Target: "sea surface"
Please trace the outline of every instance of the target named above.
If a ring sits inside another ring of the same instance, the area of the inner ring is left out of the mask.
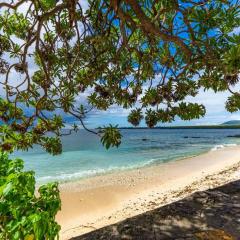
[[[201,154],[208,151],[217,151],[218,149],[230,146],[240,145],[240,138],[233,138],[227,136],[240,135],[240,129],[128,129],[121,130],[122,136],[122,143],[120,147],[107,150],[102,146],[98,137],[83,130],[68,136],[62,137],[63,145],[63,154],[56,156],[52,156],[43,151],[38,145],[27,152],[17,152],[12,155],[24,158],[26,170],[34,170],[36,173],[37,183],[40,184],[53,181],[66,182],[101,174],[105,174],[110,172],[119,171],[147,166],[155,164],[159,164]]]

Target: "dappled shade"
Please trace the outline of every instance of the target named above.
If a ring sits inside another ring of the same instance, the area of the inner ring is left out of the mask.
[[[173,239],[187,239],[191,240],[196,239],[212,240],[231,239],[238,239],[240,235],[240,181],[236,181],[211,190],[197,192],[184,199],[131,218],[127,219],[123,221],[100,229],[72,239],[73,240],[80,240],[109,239],[113,240],[124,239],[134,239],[138,240],[149,239],[158,239],[162,240]]]

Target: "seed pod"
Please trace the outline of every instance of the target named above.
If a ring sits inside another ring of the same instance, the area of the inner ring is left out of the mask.
[[[42,128],[37,126],[37,128],[36,126],[33,130],[34,133],[39,134],[39,135],[44,133],[45,130]]]
[[[95,87],[95,91],[98,92],[101,97],[106,98],[109,96],[109,92],[103,87],[98,85]]]
[[[235,85],[238,81],[238,75],[236,74],[229,74],[225,76],[225,80],[231,85]]]
[[[16,72],[23,73],[24,73],[26,69],[26,65],[22,63],[19,63],[15,65],[14,68],[16,71]]]
[[[14,124],[13,122],[11,126],[14,131],[22,132],[22,133],[26,131],[26,127],[22,124],[17,124],[15,121]]]
[[[9,69],[9,64],[4,60],[0,58],[0,74],[6,74],[8,67]]]
[[[8,143],[5,143],[1,144],[1,147],[2,151],[11,151],[13,147],[12,144]]]

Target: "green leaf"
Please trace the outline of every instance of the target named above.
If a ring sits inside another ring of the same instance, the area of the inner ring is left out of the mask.
[[[10,193],[13,188],[13,186],[12,182],[8,182],[10,183],[7,183],[6,187],[5,185],[2,192],[2,196],[5,197],[9,194],[9,191]]]

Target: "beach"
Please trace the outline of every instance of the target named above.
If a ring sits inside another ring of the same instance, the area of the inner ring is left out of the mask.
[[[234,180],[240,179],[240,146],[235,146],[215,150],[196,156],[166,163],[158,164],[135,169],[110,173],[105,175],[101,175],[61,184],[60,189],[62,204],[62,209],[57,216],[57,221],[61,226],[60,239],[68,239],[117,222],[136,215],[159,207],[175,201],[187,196],[196,191],[212,188],[219,186]]]

